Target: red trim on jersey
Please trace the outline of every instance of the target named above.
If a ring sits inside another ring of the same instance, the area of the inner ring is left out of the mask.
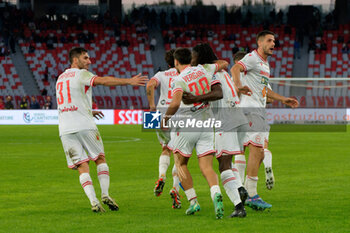
[[[215,80],[211,82],[211,86],[216,84],[220,84],[222,83],[218,80]]]
[[[260,55],[256,49],[254,50],[261,60],[265,62],[268,62],[267,59],[265,59]]]
[[[230,177],[232,178],[229,178],[223,181],[222,184],[224,185],[230,181],[236,180],[236,178],[234,177]]]
[[[189,157],[187,158],[191,157],[192,154],[186,154],[179,150],[180,149],[177,149],[173,150],[173,153],[178,153],[185,157]]]
[[[90,86],[94,86],[94,81],[97,77],[98,76],[93,76],[93,77],[90,81]]]
[[[218,154],[217,153],[216,158],[218,158],[224,155],[222,154],[225,153],[227,155],[237,155],[242,153],[244,151],[231,151],[223,150]]]
[[[156,81],[156,87],[160,86],[159,85],[159,81],[156,77],[152,77],[150,80],[151,81],[152,80]]]
[[[247,68],[245,64],[243,62],[240,61],[236,63],[239,64],[243,67],[245,73],[246,71],[247,73]]]
[[[244,144],[244,147],[249,146],[247,145],[251,144],[257,147],[263,148],[263,145],[261,144],[254,143],[253,141],[249,140],[248,142]]]
[[[183,90],[181,88],[177,88],[173,90],[173,95],[177,92],[179,91],[183,92]]]
[[[234,89],[229,81],[228,77],[226,76],[229,74],[224,74],[224,75],[226,82],[231,90],[232,94],[232,97],[236,97],[236,95]]]
[[[216,151],[214,150],[210,150],[201,154],[197,155],[198,158],[203,157],[212,153],[216,153]]]
[[[236,168],[232,168],[232,171],[237,172],[238,172],[238,169]]]
[[[88,90],[89,90],[90,86],[87,86],[86,84],[85,89],[85,95]]]

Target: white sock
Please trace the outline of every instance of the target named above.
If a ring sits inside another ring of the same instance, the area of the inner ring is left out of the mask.
[[[234,180],[237,186],[239,187],[243,186],[242,182],[241,182],[242,180],[238,171],[238,169],[236,164],[232,164],[232,171],[234,175],[234,176],[236,179]]]
[[[107,164],[106,163],[102,163],[97,166],[97,172],[100,185],[101,189],[101,196],[106,195],[108,196],[109,194],[108,192],[110,183],[109,168]]]
[[[191,189],[185,190],[185,194],[187,198],[190,203],[190,205],[193,205],[197,200],[197,196],[195,191],[194,188],[189,188]]]
[[[82,173],[79,177],[80,182],[84,190],[84,191],[89,199],[91,204],[93,204],[93,202],[99,202],[96,197],[95,191],[93,186],[91,178],[89,174],[90,173]]]
[[[239,174],[241,178],[241,182],[243,185],[244,181],[246,165],[246,162],[245,155],[236,155],[235,158],[235,163],[237,167]]]
[[[216,193],[220,193],[221,195],[221,191],[219,186],[218,185],[214,185],[210,187],[210,191],[212,200],[214,201],[214,198]]]
[[[238,190],[238,188],[235,183],[234,180],[236,180],[236,178],[233,173],[232,170],[228,169],[230,170],[226,170],[221,173],[221,180],[227,195],[228,195],[229,198],[234,205],[235,206],[241,202],[240,196]]]
[[[177,171],[175,163],[172,170],[173,180],[173,186],[179,193],[180,185],[180,181],[178,176],[177,175]]]
[[[246,181],[245,186],[247,190],[249,197],[253,197],[253,196],[257,195],[257,189],[258,177],[256,176],[257,177],[252,177],[247,175],[246,177]]]
[[[264,157],[263,161],[265,168],[268,167],[272,167],[272,154],[268,149],[264,149]]]
[[[170,156],[165,155],[161,155],[159,159],[159,177],[162,177],[165,181],[166,175],[166,174],[168,167],[170,164]]]

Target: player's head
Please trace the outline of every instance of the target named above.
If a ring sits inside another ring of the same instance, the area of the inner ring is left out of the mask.
[[[86,49],[79,47],[75,47],[69,51],[69,60],[71,64],[71,66],[76,68],[83,69],[89,69],[89,65],[91,64],[90,58],[88,54]]]
[[[218,59],[211,47],[208,43],[201,43],[197,45],[192,49],[192,56],[191,65],[196,66],[199,64],[208,64],[213,63]]]
[[[239,51],[235,53],[233,57],[234,62],[235,64],[239,61],[244,58],[244,57],[247,53],[243,51]]]
[[[189,65],[191,62],[191,51],[187,48],[179,48],[175,50],[174,55],[174,64],[176,69],[180,72],[179,67],[179,66],[184,65]]]
[[[267,30],[263,30],[257,34],[256,40],[258,47],[262,49],[264,54],[268,56],[271,56],[273,53],[274,48],[275,44],[275,34],[272,32]]]
[[[168,50],[165,54],[165,60],[168,65],[170,68],[174,68],[175,67],[174,62],[174,55],[175,49],[172,49]]]

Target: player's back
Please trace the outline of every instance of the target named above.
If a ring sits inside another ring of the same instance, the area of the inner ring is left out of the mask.
[[[165,71],[161,71],[155,74],[153,78],[150,80],[154,80],[157,82],[157,86],[161,85],[160,86],[160,95],[159,100],[156,108],[162,112],[166,110],[172,99],[172,92],[171,85],[173,80],[177,77],[178,73],[176,69],[175,68],[171,68]]]
[[[60,135],[77,132],[83,130],[96,129],[96,125],[93,119],[92,114],[92,92],[91,87],[96,76],[95,76],[90,72],[84,69],[71,68],[62,73],[59,77],[56,84],[56,94],[58,110],[59,123],[59,127]]]
[[[234,128],[247,123],[247,120],[242,111],[238,106],[240,102],[239,98],[235,89],[235,85],[230,76],[226,71],[222,71],[215,74],[215,79],[220,81],[223,95],[223,98],[219,100],[211,102],[211,105],[216,118],[221,120],[223,124],[222,125],[222,130],[230,130]]]
[[[196,96],[204,94],[210,92],[212,84],[213,85],[220,82],[213,77],[219,67],[215,64],[206,64],[192,67],[190,66],[186,67],[175,79],[173,85],[173,93],[174,93],[180,90],[184,92],[188,92]],[[177,113],[177,115],[189,115],[194,117],[198,117],[202,119],[206,119],[212,116],[209,112],[209,107],[208,103],[196,103],[188,105],[182,104],[180,108]]]

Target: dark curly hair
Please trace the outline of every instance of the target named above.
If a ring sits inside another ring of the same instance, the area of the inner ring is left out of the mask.
[[[192,61],[192,65],[204,64],[208,64],[213,63],[218,59],[210,45],[207,43],[199,43],[201,44],[197,44],[192,50],[193,57]]]
[[[168,50],[165,54],[165,60],[168,65],[170,68],[174,68],[175,67],[174,62],[174,55],[175,49],[172,49]]]

